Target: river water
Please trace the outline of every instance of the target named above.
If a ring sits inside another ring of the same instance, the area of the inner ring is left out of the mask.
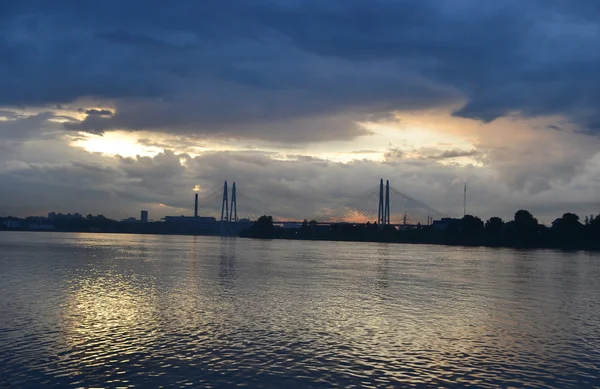
[[[83,387],[87,388],[232,387],[268,388],[541,387],[574,388],[600,387],[600,253],[386,244],[294,241],[268,241],[212,237],[0,232],[0,388]]]

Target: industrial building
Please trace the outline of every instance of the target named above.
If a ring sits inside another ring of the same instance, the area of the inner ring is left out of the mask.
[[[201,235],[227,235],[229,236],[238,235],[240,230],[247,228],[253,223],[249,220],[245,219],[237,220],[237,207],[235,182],[233,183],[231,197],[231,204],[228,200],[228,195],[227,182],[225,182],[224,189],[222,209],[221,220],[217,220],[215,217],[207,216],[199,216],[198,211],[198,194],[195,192],[194,201],[194,216],[187,216],[183,215],[177,216],[166,216],[164,220],[170,231],[181,233],[191,233]]]

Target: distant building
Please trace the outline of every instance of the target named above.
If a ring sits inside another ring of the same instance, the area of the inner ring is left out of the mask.
[[[217,221],[214,217],[198,216],[199,217],[189,216],[165,216],[165,221],[166,227],[170,232],[189,233],[193,233],[213,235],[217,235],[221,230],[221,223]]]
[[[132,217],[128,217],[130,218],[123,219],[122,222],[127,223],[137,223],[139,222],[136,218]]]
[[[197,216],[199,217],[181,216],[165,216],[165,222],[169,224],[186,225],[193,225],[212,224],[216,224],[217,220],[213,217]]]
[[[59,213],[52,212],[48,213],[48,219],[51,220],[68,220],[81,219],[82,215],[78,213],[71,214],[71,213],[64,214],[60,213]]]
[[[6,220],[2,221],[2,226],[3,224],[4,228],[11,229],[21,229],[23,226],[21,222],[17,220]]]
[[[141,213],[141,217],[140,219],[142,223],[148,223],[148,211],[146,210],[142,210]]]
[[[462,219],[448,218],[443,218],[440,220],[435,220],[432,222],[432,226],[434,230],[443,231],[448,229],[452,227],[454,227],[460,230],[462,226]]]
[[[298,222],[300,223],[281,223],[275,224],[278,226],[285,229],[299,229],[302,227],[302,223]]]
[[[29,230],[45,231],[49,231],[54,230],[54,226],[51,224],[43,223],[45,224],[31,223],[27,225]]]
[[[43,217],[35,216],[28,216],[27,218],[26,216],[26,221],[31,224],[31,223],[38,224],[47,224],[47,219]]]

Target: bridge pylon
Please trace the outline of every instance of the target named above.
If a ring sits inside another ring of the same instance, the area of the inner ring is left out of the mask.
[[[230,208],[229,221],[233,222],[237,222],[238,221],[237,214],[237,209],[236,188],[236,184],[234,181],[232,185],[231,200],[231,204]]]
[[[384,194],[383,179],[380,179],[379,196],[378,217],[377,222],[378,226],[382,225],[385,217],[384,216]]]
[[[227,181],[225,181],[224,184],[222,202],[221,218],[221,222],[225,222],[229,220],[229,213],[228,192],[228,188]]]
[[[380,180],[379,197],[379,201],[378,218],[377,223],[379,226],[387,224],[390,224],[390,191],[389,180],[386,180],[385,191],[384,190],[383,179]]]
[[[386,180],[386,187],[385,200],[384,213],[384,217],[383,224],[390,224],[390,191],[389,180]]]

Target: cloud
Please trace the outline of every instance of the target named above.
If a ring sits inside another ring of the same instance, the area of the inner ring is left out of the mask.
[[[190,153],[194,153],[198,151],[198,149],[204,147],[203,142],[195,137],[169,137],[157,139],[144,138],[140,138],[136,141],[141,145],[161,149],[163,150],[168,149],[174,149],[180,152]]]
[[[574,183],[582,171],[596,155],[600,146],[600,139],[596,136],[572,131],[565,125],[563,130],[547,130],[547,121],[533,121],[521,122],[514,120],[500,120],[489,126],[482,137],[475,144],[475,148],[483,153],[475,157],[498,173],[498,179],[506,185],[509,190],[535,195],[547,192],[552,192],[560,187],[568,187]]]
[[[384,154],[384,160],[388,161],[392,161],[405,159],[424,160],[442,161],[444,160],[463,157],[472,157],[480,155],[480,151],[475,149],[467,150],[454,149],[440,150],[441,149],[431,147],[405,150],[397,147],[391,147]]]
[[[399,159],[403,159],[406,155],[406,152],[402,150],[399,148],[389,148],[384,154],[384,159],[387,161],[391,161]]]
[[[599,79],[600,8],[596,1],[510,0],[500,2],[423,0],[416,2],[377,0],[369,2],[321,1],[316,0],[195,2],[182,0],[170,5],[155,0],[122,2],[114,0],[74,7],[70,1],[18,2],[0,5],[0,178],[7,189],[0,197],[3,208],[23,212],[40,212],[66,206],[119,215],[160,202],[185,211],[191,187],[218,188],[224,178],[234,179],[284,215],[303,217],[320,207],[332,207],[384,176],[392,179],[409,192],[446,211],[460,206],[460,182],[472,178],[474,210],[508,217],[514,206],[548,211],[554,206],[594,207],[595,202],[600,96]],[[169,150],[152,157],[126,158],[110,157],[67,147],[67,143],[82,132],[109,133],[136,132],[140,145]],[[317,157],[341,152],[351,156],[383,153],[383,161],[351,161],[344,164]],[[444,165],[450,158],[473,157],[481,167]],[[443,133],[445,147],[417,135]],[[399,140],[411,125],[413,139]],[[206,152],[211,145],[231,152]],[[61,204],[71,194],[74,202]]]
[[[353,154],[375,154],[379,153],[379,151],[375,150],[355,150],[348,153]]]
[[[143,35],[138,35],[127,32],[120,30],[122,31],[117,31],[105,33],[98,33],[97,37],[101,39],[112,43],[133,45],[134,46],[152,46],[160,48],[169,47],[167,43],[151,37]]]
[[[183,134],[217,134],[294,142],[305,142],[350,139],[364,134],[352,124],[369,117],[375,121],[393,117],[392,112],[458,105],[454,115],[488,122],[514,113],[526,116],[565,115],[585,130],[595,134],[600,120],[595,110],[600,101],[598,67],[600,59],[595,53],[600,39],[598,6],[586,0],[568,6],[561,2],[519,1],[489,2],[463,1],[444,4],[431,0],[412,2],[272,1],[245,2],[229,0],[217,5],[183,1],[176,6],[132,1],[125,5],[109,0],[103,7],[69,7],[70,2],[60,1],[28,7],[18,3],[4,12],[0,49],[3,76],[0,82],[0,106],[25,106],[72,103],[87,98],[108,102],[117,109],[112,117],[92,115],[68,128],[99,133],[115,129],[165,131]],[[336,119],[336,136],[326,136],[321,124],[302,131],[288,121],[304,124],[312,119],[327,123]],[[119,17],[110,11],[118,5]]]
[[[110,116],[112,116],[113,112],[109,110],[102,109],[102,110],[93,109],[89,109],[84,112],[88,115]]]
[[[308,156],[256,151],[222,151],[204,152],[196,157],[168,150],[151,157],[110,157],[71,148],[56,139],[23,143],[0,155],[0,178],[5,189],[0,194],[0,214],[32,215],[53,211],[103,214],[117,218],[137,215],[140,209],[149,209],[153,218],[157,219],[168,214],[190,214],[193,204],[193,187],[201,186],[201,213],[214,215],[218,214],[223,181],[236,182],[240,195],[238,208],[241,215],[263,210],[281,218],[297,219],[314,217],[325,210],[350,205],[355,208],[376,209],[376,197],[371,204],[367,198],[357,205],[355,197],[370,190],[374,194],[380,178],[389,179],[393,187],[456,217],[462,213],[462,182],[469,181],[469,211],[484,218],[497,215],[509,220],[517,209],[526,208],[545,221],[566,211],[588,214],[598,208],[597,191],[600,186],[598,154],[579,163],[577,145],[586,143],[584,138],[572,142],[572,152],[562,154],[553,163],[537,159],[539,155],[526,156],[523,151],[530,145],[522,144],[523,148],[503,149],[492,155],[498,167],[484,167],[444,165],[432,159],[416,158],[391,150],[384,161],[358,160],[342,163]],[[550,137],[546,141],[547,153],[555,154],[560,143]],[[397,211],[404,203],[396,198],[394,205]]]
[[[435,160],[441,160],[462,157],[469,157],[478,155],[479,153],[476,149],[468,150],[463,150],[453,149],[451,150],[447,150],[435,155],[429,155],[427,158]]]
[[[43,112],[31,115],[24,115],[14,111],[5,111],[0,113],[0,117],[5,119],[0,121],[0,144],[9,142],[13,144],[16,142],[22,142],[33,137],[47,136],[52,130],[57,131],[61,131],[63,126],[51,120],[58,118],[58,116],[51,112]]]

